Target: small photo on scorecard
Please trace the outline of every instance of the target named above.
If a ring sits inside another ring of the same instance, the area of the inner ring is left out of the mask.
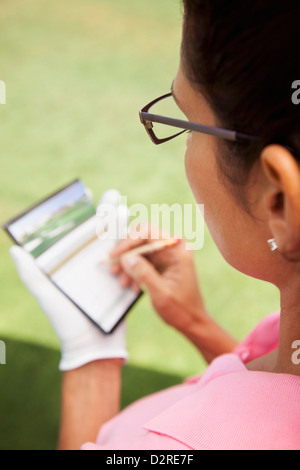
[[[131,288],[122,288],[119,283],[118,278],[110,273],[109,266],[102,264],[101,260],[106,259],[118,240],[103,236],[97,232],[97,211],[90,192],[79,179],[35,205],[3,225],[4,229],[15,243],[23,248],[32,255],[39,268],[48,276],[49,280],[84,314],[100,328],[103,333],[111,334],[142,294],[134,292]]]

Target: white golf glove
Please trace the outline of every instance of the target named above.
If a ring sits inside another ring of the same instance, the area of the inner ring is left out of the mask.
[[[19,246],[14,246],[9,250],[21,280],[30,293],[34,296],[49,320],[61,343],[61,360],[58,368],[62,371],[73,370],[96,360],[114,358],[122,358],[126,362],[128,358],[126,343],[126,326],[124,320],[111,335],[106,335],[96,326],[63,294],[58,290],[40,269],[31,255]],[[101,208],[101,203],[119,205],[119,200],[117,196],[117,191],[109,190],[102,198],[99,205]],[[128,207],[118,206],[119,224],[124,222],[124,230],[126,231],[128,220]]]

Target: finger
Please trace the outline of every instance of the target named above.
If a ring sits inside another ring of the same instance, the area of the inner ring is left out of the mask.
[[[120,264],[121,260],[122,257],[131,254],[131,251],[151,243],[152,240],[146,240],[140,239],[136,240],[126,239],[128,240],[124,240],[117,245],[114,249],[110,251],[109,255],[114,265],[116,265]],[[147,255],[145,256],[151,257],[151,254]]]
[[[141,288],[138,283],[137,284],[134,280],[131,284],[131,287],[133,291],[137,294],[139,294],[141,292]]]
[[[109,189],[103,194],[98,204],[98,206],[101,206],[101,204],[110,204],[116,207],[119,205],[121,199],[121,195],[119,191],[115,189]]]
[[[27,252],[22,248],[18,246],[13,246],[10,250],[10,254],[15,265],[19,276],[24,285],[33,296],[38,299],[44,295],[45,297],[52,298],[57,295],[62,295],[41,270],[36,263],[35,259]]]
[[[141,239],[134,240],[129,238],[128,238],[123,240],[122,240],[118,243],[114,249],[110,251],[110,257],[114,258],[122,255],[128,251],[132,249],[136,248],[145,244],[149,241]]]
[[[121,264],[117,263],[119,264],[112,264],[110,269],[112,274],[116,276],[120,276],[120,282],[123,287],[131,287],[131,288],[135,293],[139,293],[141,290],[139,284],[134,281],[133,281],[132,277],[128,276],[129,275],[125,273],[123,268]]]
[[[161,275],[157,272],[153,265],[146,259],[140,256],[124,256],[121,262],[124,269],[127,274],[140,286],[145,286],[151,296],[154,298],[160,294],[162,286],[162,279]]]
[[[123,270],[123,269],[120,263],[112,263],[110,266],[110,270],[111,274],[116,275],[120,274]]]
[[[128,238],[120,241],[116,246],[110,253],[110,257],[116,257],[120,256],[126,252],[133,249],[156,240],[169,239],[171,236],[158,227],[145,222],[135,226],[131,227],[128,234]]]
[[[33,257],[27,252],[22,248],[18,246],[12,246],[9,251],[12,259],[17,269],[19,275],[22,281],[26,285],[33,284],[43,282],[47,279],[46,277],[39,268],[36,263]]]
[[[130,286],[132,282],[132,278],[126,273],[122,273],[120,276],[119,280],[121,287],[126,288]]]

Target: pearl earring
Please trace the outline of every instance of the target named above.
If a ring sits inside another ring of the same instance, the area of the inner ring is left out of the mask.
[[[267,241],[269,242],[268,243],[270,248],[272,252],[276,251],[278,248],[278,246],[275,239],[271,239]]]

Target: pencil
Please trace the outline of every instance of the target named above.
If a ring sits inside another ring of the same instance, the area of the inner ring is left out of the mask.
[[[101,265],[108,265],[120,262],[121,257],[131,255],[142,255],[151,254],[164,249],[178,245],[182,240],[180,239],[170,239],[166,240],[161,240],[157,241],[135,248],[124,253],[119,257],[114,258],[106,259],[100,262]]]

